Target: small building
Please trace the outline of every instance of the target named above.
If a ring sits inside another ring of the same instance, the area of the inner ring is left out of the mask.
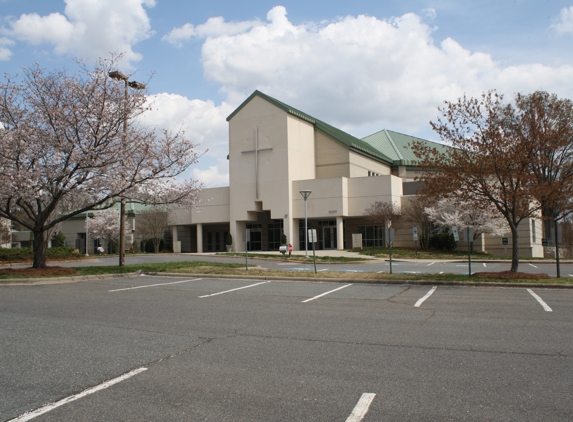
[[[256,90],[226,119],[229,123],[229,161],[230,183],[228,187],[204,189],[200,194],[201,202],[192,209],[178,209],[169,211],[169,223],[172,228],[174,251],[187,252],[214,252],[226,250],[227,232],[233,236],[233,251],[267,251],[278,250],[283,232],[295,250],[305,250],[305,242],[305,215],[309,226],[317,232],[316,248],[320,250],[352,248],[352,234],[361,234],[364,247],[382,242],[383,230],[372,225],[365,217],[365,210],[377,201],[394,203],[399,206],[413,196],[421,186],[421,182],[415,180],[421,173],[409,144],[416,140],[429,143],[438,148],[446,148],[440,144],[385,129],[360,139]],[[522,223],[521,231],[520,255],[525,256],[542,256],[540,233],[534,225]],[[503,254],[501,238],[484,239],[477,243],[482,249]],[[398,230],[395,242],[397,246],[413,246],[411,230]],[[311,191],[306,204],[300,191]],[[245,238],[249,228],[249,239]]]

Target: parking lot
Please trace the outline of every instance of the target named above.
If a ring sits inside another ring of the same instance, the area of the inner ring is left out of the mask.
[[[0,410],[2,420],[79,421],[203,420],[232,421],[355,421],[490,420],[503,421],[572,420],[573,290],[412,286],[306,282],[153,277],[144,276],[55,285],[1,286],[0,333],[2,344]]]

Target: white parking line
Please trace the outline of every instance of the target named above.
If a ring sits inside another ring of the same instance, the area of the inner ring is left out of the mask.
[[[379,271],[376,273],[380,274],[386,272],[384,271]],[[572,275],[572,277],[573,277],[573,276]]]
[[[434,264],[435,264],[435,262],[431,262],[431,263],[427,265],[430,266]]]
[[[426,299],[430,297],[437,288],[437,286],[433,286],[428,293],[416,302],[415,307],[419,307],[423,304]]]
[[[321,272],[329,270],[326,268],[324,269],[317,270],[317,272]]]
[[[147,368],[142,367],[93,387],[87,389],[80,393],[73,395],[30,412],[28,412],[16,418],[12,419],[7,422],[23,422],[31,420],[56,408],[94,393],[112,386],[133,376],[147,370]]]
[[[175,282],[163,283],[150,285],[146,285],[120,289],[110,290],[107,292],[113,292],[129,290],[136,289],[151,287],[163,286],[168,285],[177,284],[201,280],[201,278],[197,278],[197,279],[186,280]]]
[[[573,274],[569,274],[570,277],[573,277]]]
[[[486,263],[483,263],[483,266],[486,267],[487,267]]]
[[[536,294],[530,289],[527,289],[527,290],[541,305],[544,309],[544,310],[548,312],[552,312],[552,309],[543,301],[541,297],[540,297]]]
[[[353,410],[351,414],[346,420],[346,422],[361,422],[368,411],[371,404],[376,395],[377,394],[371,393],[364,393],[361,397],[356,405]]]
[[[351,286],[351,284],[349,284],[332,290],[321,294],[306,300],[302,301],[302,303],[305,303],[319,298],[334,292],[345,288]]]
[[[539,268],[538,267],[530,263],[529,264],[529,265],[535,268]]]
[[[242,287],[224,291],[212,294],[200,296],[197,298],[204,298],[219,295],[235,291],[248,288],[267,283],[269,283],[272,281],[264,281],[266,282],[262,282]]]

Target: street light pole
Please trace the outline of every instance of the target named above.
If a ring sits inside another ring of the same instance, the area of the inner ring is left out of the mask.
[[[305,204],[305,257],[308,258],[308,221],[307,202],[308,198],[312,192],[311,190],[301,190],[300,193],[303,196]]]
[[[145,84],[135,81],[129,81],[129,77],[118,71],[113,71],[108,74],[110,78],[118,80],[123,80],[125,85],[125,103],[123,127],[124,145],[127,140],[127,113],[128,91],[128,87],[131,87],[135,89],[145,89]],[[119,251],[119,267],[124,266],[125,260],[125,249],[124,251],[125,243],[125,198],[121,198],[120,213],[120,228]]]
[[[86,229],[86,251],[85,255],[88,256],[89,256],[89,216],[87,211],[86,213],[86,223],[85,221]]]

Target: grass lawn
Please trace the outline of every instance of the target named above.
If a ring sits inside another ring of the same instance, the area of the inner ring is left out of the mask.
[[[458,253],[457,249],[452,251],[438,250],[422,250],[418,249],[416,253],[415,248],[394,247],[392,250],[392,258],[395,259],[445,259],[458,259],[467,260],[468,255],[468,251],[461,249]],[[385,247],[374,247],[362,249],[357,251],[360,255],[370,256],[378,258],[389,258],[389,249]],[[472,260],[507,260],[511,261],[511,256],[499,256],[481,252],[471,252]],[[533,260],[544,260],[545,258],[528,258],[520,257],[520,261]],[[553,262],[554,258],[546,258]]]
[[[174,262],[143,264],[130,264],[122,267],[116,266],[97,266],[68,268],[58,267],[50,267],[38,270],[29,268],[0,270],[0,279],[73,276],[131,273],[140,271],[146,273],[160,273],[164,272],[185,274],[228,275],[256,277],[255,276],[267,277],[323,279],[365,281],[363,282],[387,281],[398,282],[402,281],[449,282],[486,282],[497,283],[502,282],[525,283],[564,284],[573,284],[573,278],[561,278],[531,279],[538,275],[518,273],[489,273],[486,278],[474,276],[447,274],[411,274],[347,273],[323,271],[316,274],[312,270],[303,272],[297,271],[269,270],[256,267],[251,267],[246,271],[244,264],[237,264],[210,262],[193,261],[191,262]]]

